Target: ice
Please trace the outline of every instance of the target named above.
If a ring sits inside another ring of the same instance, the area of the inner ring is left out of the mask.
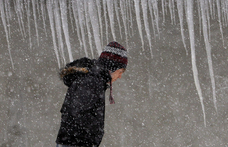
[[[85,52],[85,56],[88,57],[88,53],[87,48],[85,36],[84,23],[85,23],[84,16],[85,16],[84,13],[84,2],[81,0],[77,0],[77,4],[78,16],[79,21],[80,19],[79,24],[79,26],[82,37],[82,41],[84,50]]]
[[[79,23],[77,9],[77,1],[72,1],[72,6],[73,14],[75,22],[77,35],[79,42],[80,46],[82,46],[82,44],[80,32],[79,29],[80,31],[79,27]]]
[[[70,0],[69,1],[67,6],[70,19],[71,28],[74,28],[73,17],[72,5],[72,1]],[[74,31],[76,30],[72,29],[73,33],[74,33]]]
[[[21,8],[22,10],[21,6],[22,2],[21,4],[21,0],[17,0],[19,1],[15,1],[16,8],[15,6],[16,11],[15,9],[17,15],[18,21],[19,26],[22,37],[24,38],[25,33],[24,29],[23,20],[22,22],[22,17]]]
[[[127,13],[127,18],[131,19],[130,20],[129,22],[131,22],[127,24],[129,24],[129,29],[127,30],[132,30],[132,34],[129,33],[129,35],[133,36],[134,34],[133,20],[132,11],[132,6],[134,2],[131,0],[125,1],[126,5],[125,6],[127,7],[125,7],[127,11],[126,15]]]
[[[36,13],[35,0],[32,0],[32,2],[33,14],[35,26],[36,32],[37,42],[39,46],[39,35],[38,31],[37,18]],[[22,20],[22,22],[23,22],[23,21]]]
[[[174,7],[173,0],[169,0],[169,7],[171,19],[171,23],[174,24],[175,24],[175,18]]]
[[[46,25],[45,21],[46,17],[44,16],[46,16],[45,13],[46,15],[45,8],[44,4],[45,6],[44,1],[45,0],[41,0],[41,7],[40,5],[41,9],[41,13],[43,22],[43,26],[46,37],[47,35]]]
[[[201,10],[203,31],[204,41],[205,43],[207,56],[209,68],[210,77],[212,86],[213,99],[214,105],[216,111],[217,113],[217,102],[216,97],[215,82],[213,68],[211,53],[211,46],[209,42],[208,36],[208,32],[205,13],[205,4],[203,0],[201,1],[200,2]]]
[[[201,2],[197,1],[197,9],[199,16],[198,14],[199,18],[199,22],[201,22],[201,14],[200,7],[200,3]],[[202,33],[201,29],[202,31],[201,27],[202,29],[201,24],[202,23],[199,23],[199,30],[200,40],[201,38],[201,31]]]
[[[10,7],[9,0],[5,0],[5,6],[4,4],[5,10],[6,23],[8,24],[8,31],[10,35],[10,24],[11,14]]]
[[[60,51],[62,59],[63,59],[63,63],[65,66],[66,62],[66,61],[64,53],[64,48],[62,36],[61,18],[59,12],[59,10],[58,1],[53,1],[54,3],[54,18],[56,30],[56,32],[58,40],[58,47]]]
[[[154,12],[155,19],[156,25],[157,30],[159,38],[160,38],[159,24],[159,18],[158,5],[156,0],[152,0],[152,2],[151,0]]]
[[[106,0],[107,7],[109,19],[111,28],[112,35],[114,40],[116,40],[115,31],[114,21],[115,23],[114,19],[113,6],[113,0]]]
[[[156,36],[155,29],[154,19],[153,12],[154,12],[152,6],[152,4],[147,5],[149,6],[149,9],[151,20],[153,31],[154,36]],[[151,1],[147,2],[150,3],[150,2]],[[155,39],[156,39],[156,38],[155,37]]]
[[[85,24],[87,29],[89,42],[91,54],[92,58],[94,58],[94,54],[92,42],[92,35],[90,29],[91,31],[90,27],[89,22],[88,16],[89,18],[88,11],[88,6],[86,2],[84,1],[85,16],[85,22],[86,20]],[[102,32],[102,27],[101,29],[101,34]],[[103,34],[101,36],[103,39]],[[99,10],[99,5],[98,8]],[[101,23],[100,25],[102,26]],[[101,17],[100,15],[99,17]]]
[[[106,13],[107,15],[106,1],[107,0],[102,0],[103,7],[104,13],[105,29],[107,31],[105,32],[106,36],[106,41],[107,43],[109,39],[108,34],[109,36],[108,29],[108,24],[107,17]]]
[[[123,32],[121,31],[122,29],[120,28],[122,28],[120,23],[120,19],[119,16],[120,18],[118,8],[117,1],[114,1],[114,6],[117,19],[119,27],[119,32]],[[120,33],[120,37],[122,38],[122,33]]]
[[[206,117],[204,103],[204,99],[202,95],[202,92],[200,84],[198,75],[198,71],[196,62],[195,45],[195,40],[194,29],[193,12],[193,0],[187,0],[186,3],[186,15],[188,26],[189,36],[190,40],[191,54],[192,69],[194,78],[195,85],[199,96],[203,113],[204,122],[205,128],[206,126]]]
[[[148,17],[146,16],[148,16],[147,11],[148,11],[147,7],[148,5],[147,0],[142,0],[141,2],[143,14],[143,17],[145,29],[147,36],[147,40],[148,38],[150,52],[151,56],[153,56],[152,49],[151,39],[149,25],[148,21]]]
[[[165,0],[162,0],[161,4],[162,2],[162,12],[163,20],[163,24],[165,21],[165,3],[164,5],[165,1],[164,3]]]
[[[103,47],[102,41],[103,43],[103,31],[102,20],[101,9],[101,5],[100,0],[96,0],[96,3],[98,14],[99,23],[101,36],[101,44]],[[85,13],[87,13],[88,9],[86,9]],[[85,7],[87,4],[88,3],[85,3]],[[85,15],[88,16],[88,14]],[[86,18],[87,20],[87,17]],[[88,27],[87,28],[88,30]],[[90,44],[91,46],[91,43]],[[92,48],[91,49],[92,51]]]
[[[185,38],[183,26],[183,1],[181,0],[176,0],[177,2],[177,6],[179,19],[181,31],[182,41],[184,45],[184,47],[186,51],[186,55],[188,55],[188,53],[185,42]]]
[[[100,54],[102,51],[101,47],[100,34],[99,36],[100,32],[99,25],[98,25],[99,23],[96,9],[94,7],[94,2],[92,1],[90,1],[89,5],[88,3],[89,10],[89,14],[93,30],[93,32],[95,43],[97,49],[97,53]]]
[[[142,44],[142,49],[144,52],[144,42],[142,32],[142,28],[141,21],[140,12],[139,1],[138,0],[134,0],[134,4],[135,8],[136,18],[138,29],[140,36]]]
[[[210,0],[208,1],[210,10],[210,14],[214,19],[215,16],[213,12],[214,12],[213,7],[213,0]]]
[[[126,19],[126,15],[124,10],[125,6],[124,0],[120,0],[120,9],[121,15],[123,22],[124,28],[125,32],[124,30],[126,38],[126,42],[128,42],[128,35],[127,28]]]
[[[3,0],[0,0],[0,5],[1,17],[4,28],[4,29],[6,36],[8,48],[9,55],[12,67],[12,69],[14,69],[14,65],[11,53],[11,49],[10,44],[9,36],[8,32],[7,27],[5,16],[5,13],[4,9]]]
[[[68,29],[68,25],[67,12],[66,0],[59,0],[60,8],[61,12],[62,28],[64,33],[65,39],[65,40],[67,47],[69,58],[70,61],[73,61],[73,57],[72,54],[70,41]]]
[[[217,8],[218,15],[217,13],[218,17],[219,25],[222,39],[223,43],[224,46],[224,41],[223,32],[221,18],[221,16],[220,9],[221,11],[220,4],[219,0],[216,0]]]
[[[31,36],[31,32],[30,19],[30,1],[28,1],[27,4],[26,8],[25,6],[26,9],[27,19],[28,33],[29,37],[28,35],[29,39],[29,45],[31,50],[32,45]]]
[[[54,25],[53,10],[53,6],[52,8],[53,4],[53,0],[47,0],[47,8],[49,19],[51,30],[53,43],[54,49],[56,56],[58,64],[59,69],[60,67],[60,63],[59,54],[57,48],[56,41],[55,32]]]
[[[208,7],[209,9],[208,4],[209,6],[208,1],[204,1],[205,13],[205,15],[207,19],[206,23],[207,21],[208,25],[208,26],[210,26],[210,18],[209,11]],[[211,30],[210,32],[210,27],[209,27],[208,28],[208,33],[209,37],[208,35],[209,39],[210,40],[211,40],[210,36],[212,36],[210,34]]]

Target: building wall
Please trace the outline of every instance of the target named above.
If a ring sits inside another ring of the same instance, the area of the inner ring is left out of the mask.
[[[204,124],[203,112],[193,77],[190,46],[187,23],[184,21],[184,31],[187,49],[185,49],[182,41],[178,16],[176,12],[176,23],[172,23],[169,10],[166,15],[166,19],[164,23],[160,14],[160,37],[152,33],[152,26],[150,22],[152,55],[151,57],[149,43],[146,37],[145,26],[142,27],[144,42],[144,49],[142,45],[135,16],[134,5],[131,6],[133,25],[129,24],[128,37],[128,43],[126,39],[123,26],[123,21],[121,21],[122,31],[120,32],[117,24],[115,22],[116,41],[128,48],[129,56],[129,61],[127,69],[122,78],[114,83],[113,91],[116,104],[111,106],[108,102],[109,90],[106,94],[107,98],[105,125],[105,134],[100,146],[109,147],[145,147],[190,146],[194,147],[203,146],[216,146],[216,147],[228,145],[227,136],[227,94],[228,77],[227,62],[227,27],[223,27],[225,44],[222,43],[219,26],[217,19],[211,19],[210,28],[213,68],[216,85],[216,92],[218,113],[216,113],[212,97],[212,91],[205,45],[199,23],[199,18],[195,16],[194,23],[195,27],[196,59],[198,70],[198,74],[204,100],[206,119],[206,127]],[[67,88],[58,77],[59,68],[53,46],[53,40],[47,13],[45,14],[46,30],[42,27],[43,23],[41,17],[38,17],[37,22],[39,34],[39,44],[37,41],[35,25],[35,21],[31,18],[31,38],[28,34],[28,25],[25,14],[22,21],[24,21],[25,33],[24,38],[21,34],[17,15],[13,13],[13,15],[10,21],[10,45],[14,68],[12,68],[3,23],[0,23],[0,69],[0,107],[1,111],[0,116],[0,147],[13,146],[26,146],[30,147],[51,146],[55,146],[55,141],[60,123],[60,110]],[[75,25],[72,26],[69,20],[69,32],[72,51],[72,54],[75,59],[85,56],[84,48],[79,42]],[[101,43],[103,48],[108,42],[113,40],[109,25],[108,32],[108,39],[106,38],[105,25],[104,21],[103,28],[103,38]],[[69,62],[68,54],[65,41],[64,43],[66,62]],[[94,59],[99,56],[94,46]],[[89,42],[87,37],[86,44],[89,49]],[[90,51],[88,57],[93,58]],[[61,59],[61,66],[64,66],[63,60]],[[31,40],[32,46],[30,47],[29,39]],[[141,17],[142,25],[144,19]],[[94,40],[92,45],[95,46]]]

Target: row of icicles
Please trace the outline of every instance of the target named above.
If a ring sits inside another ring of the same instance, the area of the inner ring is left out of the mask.
[[[110,33],[108,30],[110,26],[112,39],[116,41],[116,32],[124,32],[127,46],[128,48],[128,39],[132,31],[133,18],[135,17],[142,45],[142,50],[144,50],[144,41],[143,32],[146,32],[146,39],[148,40],[151,56],[153,55],[151,38],[153,34],[155,36],[160,36],[159,27],[160,22],[165,23],[166,15],[168,10],[173,24],[179,24],[183,42],[187,55],[188,53],[185,42],[184,29],[183,25],[185,20],[187,21],[190,41],[192,68],[195,84],[200,100],[202,108],[204,120],[204,124],[206,127],[206,118],[202,92],[198,76],[198,72],[196,62],[195,48],[194,15],[194,10],[198,10],[198,14],[200,23],[200,31],[203,35],[208,62],[211,82],[214,106],[217,113],[216,95],[215,82],[211,55],[210,34],[210,18],[218,19],[221,34],[223,42],[223,27],[227,25],[228,15],[228,1],[224,0],[140,0],[86,0],[16,0],[12,2],[11,0],[0,0],[0,4],[1,18],[5,33],[8,46],[9,55],[13,70],[14,68],[13,58],[11,54],[10,39],[11,29],[10,22],[15,14],[16,16],[22,37],[29,39],[30,47],[32,46],[31,39],[31,21],[34,21],[38,45],[39,43],[39,34],[38,27],[42,27],[46,33],[47,26],[50,26],[54,49],[59,68],[61,65],[61,60],[65,66],[66,60],[64,49],[64,40],[67,47],[68,56],[70,61],[73,61],[72,51],[69,34],[69,24],[76,28],[75,29],[81,48],[83,48],[86,56],[89,56],[88,48],[90,48],[91,56],[94,57],[93,41],[95,44],[98,56],[101,53],[103,44],[103,37],[108,38]],[[42,26],[38,26],[38,19],[41,19],[43,23]],[[118,23],[119,30],[114,29],[115,23]],[[177,8],[178,20],[176,17],[175,11]],[[24,30],[26,25],[29,30]],[[89,41],[89,47],[86,46]]]

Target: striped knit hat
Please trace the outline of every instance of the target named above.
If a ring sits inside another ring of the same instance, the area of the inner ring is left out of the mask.
[[[101,54],[99,58],[99,62],[105,66],[103,67],[113,72],[117,70],[122,68],[126,69],[128,61],[127,56],[127,51],[123,46],[118,43],[114,41],[112,42],[111,42],[105,47],[103,52]]]
[[[105,47],[103,52],[101,54],[98,60],[103,65],[105,69],[107,69],[111,72],[113,72],[117,70],[122,68],[126,69],[128,61],[127,56],[127,51],[123,46],[118,43],[114,41],[112,42],[111,42]],[[114,104],[115,102],[112,95],[112,82],[110,82],[110,99],[109,97],[110,104]]]

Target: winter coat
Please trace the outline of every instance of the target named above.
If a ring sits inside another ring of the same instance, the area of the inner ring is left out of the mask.
[[[66,67],[61,71],[60,75],[63,80],[65,85],[69,87],[64,100],[62,107],[60,111],[62,115],[61,116],[61,125],[58,134],[56,142],[58,144],[73,146],[84,146],[89,147],[93,145],[99,146],[100,143],[104,134],[104,128],[105,106],[105,92],[108,86],[107,83],[111,81],[111,77],[108,70],[104,69],[98,62],[97,60],[91,60],[87,58],[82,58],[66,65]]]

